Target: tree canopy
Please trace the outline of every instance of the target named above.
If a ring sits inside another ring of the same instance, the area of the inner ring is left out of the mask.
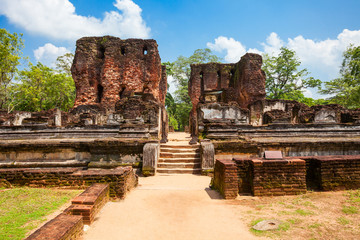
[[[56,108],[66,111],[72,107],[75,97],[75,87],[70,70],[74,55],[71,53],[67,53],[56,60],[56,69],[48,67],[39,62],[35,65],[31,63],[28,64],[28,68],[19,71],[18,67],[22,58],[22,50],[24,46],[21,34],[11,33],[4,29],[0,29],[0,109],[10,112],[14,110],[33,111],[38,111]]]
[[[271,99],[275,99],[296,100],[301,102],[310,103],[312,99],[306,98],[303,93],[305,87],[320,87],[321,81],[312,77],[308,77],[309,73],[307,69],[303,69],[299,70],[301,63],[296,55],[295,51],[293,51],[285,47],[282,47],[278,56],[270,56],[264,53],[263,60],[263,66],[262,68],[266,74],[266,90],[267,98]]]
[[[30,63],[28,68],[19,72],[18,83],[13,86],[13,90],[15,99],[13,104],[17,110],[30,111],[37,111],[46,110],[54,108],[58,108],[67,112],[73,105],[75,97],[75,88],[74,81],[68,73],[64,72],[60,72],[46,66],[38,62],[36,66]]]
[[[360,46],[352,46],[351,44],[343,54],[343,60],[340,71],[340,77],[332,80],[328,82],[325,82],[324,87],[320,92],[323,94],[330,94],[333,96],[329,97],[329,102],[339,104],[351,109],[360,108]]]
[[[17,33],[10,34],[6,29],[0,29],[0,109],[4,109],[9,110],[9,105],[11,101],[10,85],[15,76],[17,72],[17,67],[20,63],[22,56],[22,50],[24,46],[21,33],[19,36]]]
[[[189,57],[179,56],[176,61],[163,63],[167,66],[167,73],[169,76],[173,76],[177,89],[174,93],[174,97],[169,93],[167,94],[166,99],[166,106],[168,111],[169,117],[169,125],[174,127],[174,129],[184,130],[184,127],[188,125],[189,118],[189,114],[191,110],[192,106],[191,100],[188,94],[188,84],[190,77],[191,70],[190,65],[193,64],[213,62],[220,62],[221,58],[213,54],[211,50],[207,48],[203,49],[199,49],[195,50],[193,54]]]

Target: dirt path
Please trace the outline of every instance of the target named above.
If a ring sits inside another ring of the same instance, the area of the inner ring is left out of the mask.
[[[174,240],[179,239],[183,240],[186,239],[225,239],[229,240],[234,239],[258,239],[249,232],[247,227],[240,219],[239,213],[234,206],[227,204],[225,200],[220,200],[218,193],[208,188],[210,180],[210,178],[205,176],[187,175],[171,175],[167,176],[158,176],[139,179],[139,185],[136,189],[129,193],[125,200],[117,202],[109,202],[101,211],[98,215],[97,219],[85,233],[84,240],[97,240],[104,239],[108,240],[117,239],[127,240],[128,239],[170,239]]]

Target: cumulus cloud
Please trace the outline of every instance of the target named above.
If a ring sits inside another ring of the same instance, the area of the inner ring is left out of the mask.
[[[223,36],[219,36],[219,37],[215,39],[215,43],[207,43],[207,45],[210,49],[215,51],[222,52],[225,50],[226,52],[225,60],[228,62],[235,62],[239,61],[241,56],[242,56],[246,53],[246,49],[244,45],[232,38],[228,38]]]
[[[64,47],[57,47],[54,45],[50,43],[46,43],[45,45],[40,47],[35,50],[34,51],[34,56],[36,60],[41,62],[46,65],[53,67],[57,57],[64,55],[66,53],[70,52],[69,50]]]
[[[319,75],[327,75],[328,78],[334,78],[338,72],[342,59],[342,54],[350,44],[360,45],[360,30],[350,31],[352,30],[345,29],[334,39],[319,40],[307,39],[300,35],[294,38],[288,38],[286,43],[277,34],[273,32],[267,37],[265,42],[261,43],[262,51],[255,48],[251,48],[247,50],[245,46],[240,42],[232,38],[221,36],[215,39],[215,43],[207,43],[207,46],[214,51],[221,52],[226,51],[225,61],[229,62],[235,62],[246,52],[260,53],[258,54],[266,53],[270,55],[277,55],[280,51],[281,47],[285,46],[295,51],[300,60],[304,66],[309,68],[313,72],[317,72],[322,73]]]
[[[261,54],[266,53],[273,56],[277,55],[280,51],[280,48],[284,46],[295,51],[302,64],[302,68],[307,68],[311,73],[311,75],[324,81],[328,81],[337,77],[343,59],[342,55],[349,45],[352,44],[358,46],[360,45],[360,30],[352,30],[344,29],[336,38],[332,39],[319,40],[307,39],[300,35],[294,38],[288,38],[286,42],[280,38],[277,33],[273,32],[266,38],[265,42],[260,43],[262,49],[253,48],[247,49],[241,42],[234,39],[221,36],[215,39],[215,43],[207,43],[207,45],[210,49],[222,53],[225,49],[226,53],[225,60],[228,62],[236,62],[246,52],[251,52]],[[308,90],[307,89],[304,94],[308,96],[320,97],[317,95]]]
[[[89,36],[112,35],[124,38],[134,37],[135,38],[148,38],[150,35],[150,28],[147,27],[141,15],[142,9],[131,0],[116,0],[114,4],[117,11],[104,12],[104,19],[87,16],[83,16],[76,14],[74,5],[68,0],[0,0],[0,14],[5,16],[13,23],[25,29],[30,32],[50,37],[55,39],[68,40],[74,40],[84,36]]]
[[[284,43],[280,38],[275,32],[272,32],[267,38],[265,43],[261,43],[264,49],[264,52],[270,55],[278,55],[280,52],[280,48],[283,47]]]
[[[342,56],[343,53],[350,44],[360,45],[360,30],[356,31],[351,31],[346,29],[338,35],[336,39],[328,39],[321,41],[317,41],[310,39],[306,39],[302,36],[298,36],[293,39],[288,39],[287,46],[295,51],[301,62],[312,71],[320,71],[322,75],[327,75],[328,78],[335,78],[339,71],[343,57]]]

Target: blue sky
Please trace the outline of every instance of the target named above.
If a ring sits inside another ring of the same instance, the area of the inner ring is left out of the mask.
[[[208,47],[212,49],[214,53],[224,58],[224,62],[236,62],[247,52],[277,54],[281,46],[286,46],[296,51],[304,67],[308,68],[312,76],[327,81],[337,76],[342,59],[342,53],[350,43],[360,46],[360,0],[304,0],[300,1],[280,0],[188,0],[182,1],[170,0],[27,0],[0,0],[0,27],[7,29],[11,32],[23,33],[25,44],[24,55],[28,56],[32,62],[40,61],[50,66],[57,56],[69,51],[74,52],[76,39],[85,36],[112,35],[123,38],[152,38],[157,40],[162,61],[174,61],[179,55],[190,56],[196,49]],[[319,97],[314,91],[306,91],[307,96]]]

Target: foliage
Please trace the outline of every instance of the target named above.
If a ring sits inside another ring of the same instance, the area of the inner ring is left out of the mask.
[[[320,91],[320,93],[325,94],[332,94],[333,96],[329,98],[329,102],[339,104],[344,106],[348,108],[360,108],[360,46],[355,47],[355,46],[350,45],[343,55],[344,58],[342,64],[340,71],[340,77],[325,83],[325,88]]]
[[[56,59],[56,64],[55,62],[56,68],[60,73],[64,73],[70,76],[71,76],[71,67],[73,62],[74,56],[74,54],[72,53],[65,53],[64,55],[60,56]]]
[[[54,108],[58,108],[65,111],[69,110],[72,106],[75,98],[75,88],[74,81],[64,69],[63,72],[58,72],[38,62],[36,66],[30,63],[28,68],[19,72],[19,83],[15,84],[12,89],[14,96],[14,103],[16,110],[29,111],[40,111]]]
[[[301,63],[298,59],[295,52],[285,47],[282,47],[279,56],[270,56],[266,54],[263,57],[263,69],[266,74],[266,88],[267,98],[272,99],[276,99],[295,100],[306,103],[307,102],[311,104],[312,100],[305,97],[303,93],[305,87],[318,87],[321,85],[321,81],[312,77],[306,77],[310,73],[305,69],[299,70],[300,65]]]
[[[21,57],[22,59],[22,54],[21,50],[23,49],[24,45],[21,34],[13,33],[14,34],[9,33],[6,29],[0,29],[0,109],[5,109],[10,112],[9,104],[11,98],[10,87],[12,81],[17,72],[17,67],[20,63]]]
[[[175,129],[173,130],[178,130],[178,123],[176,118],[174,117],[176,113],[176,110],[177,106],[174,99],[170,93],[168,92],[165,99],[165,104],[168,114],[169,122],[169,126],[171,126]]]
[[[46,215],[50,214],[79,193],[79,191],[69,190],[44,189],[28,188],[13,188],[15,189],[10,189],[0,192],[0,239],[8,240],[20,239],[24,239],[26,234],[33,229],[37,227],[40,223],[44,221]]]
[[[188,94],[188,83],[190,78],[191,70],[190,65],[195,64],[213,62],[218,62],[222,59],[212,54],[210,49],[206,48],[204,49],[199,49],[195,50],[193,54],[189,57],[179,56],[175,62],[169,63],[170,62],[164,63],[167,67],[167,74],[174,77],[175,82],[177,89],[174,94],[174,97],[169,94],[166,96],[168,105],[166,104],[169,115],[169,119],[173,118],[177,120],[179,130],[184,130],[184,127],[188,125],[189,118],[189,114],[192,107],[191,100]]]

